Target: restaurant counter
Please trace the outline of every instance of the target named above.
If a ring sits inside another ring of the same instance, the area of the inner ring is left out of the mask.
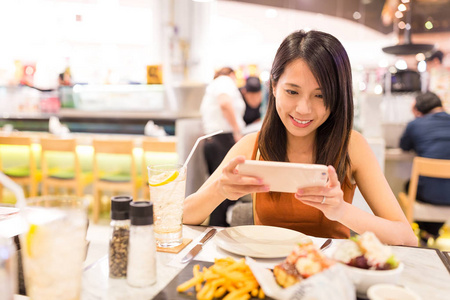
[[[0,127],[10,123],[16,129],[22,131],[49,131],[49,120],[51,116],[55,116],[59,118],[60,122],[68,126],[70,132],[114,133],[131,134],[144,134],[145,125],[148,121],[152,121],[157,125],[164,127],[167,133],[173,135],[176,120],[188,118],[196,118],[200,117],[200,113],[192,110],[188,111],[169,111],[171,110],[158,111],[95,111],[72,109],[62,109],[55,113],[4,113],[0,115]]]

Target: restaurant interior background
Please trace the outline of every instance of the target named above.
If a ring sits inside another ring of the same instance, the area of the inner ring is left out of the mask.
[[[408,32],[413,43],[430,44],[447,54],[443,65],[450,66],[450,0],[341,0],[331,1],[295,0],[274,1],[268,0],[237,1],[151,0],[22,0],[0,2],[0,22],[2,46],[0,53],[0,126],[4,130],[49,131],[49,118],[54,115],[73,132],[140,134],[156,134],[145,130],[148,120],[163,127],[166,134],[176,136],[179,143],[191,147],[193,141],[183,142],[186,132],[176,132],[178,119],[199,119],[199,107],[205,87],[211,81],[215,69],[225,66],[236,68],[240,84],[249,75],[257,75],[266,83],[276,49],[285,36],[297,29],[317,29],[333,34],[345,45],[352,63],[355,101],[355,128],[365,135],[375,152],[381,165],[393,177],[388,179],[395,193],[409,173],[402,158],[393,158],[396,164],[389,164],[388,149],[398,147],[398,138],[406,123],[413,118],[409,105],[421,87],[404,81],[399,87],[391,85],[406,68],[420,75],[426,74],[422,62],[427,53],[402,55],[396,55],[383,52],[382,48],[404,43]],[[70,69],[73,86],[58,87],[58,75]],[[163,72],[161,82],[151,80],[149,72],[152,66]],[[406,2],[402,17],[394,16],[402,2]],[[412,7],[410,28],[406,19]]]

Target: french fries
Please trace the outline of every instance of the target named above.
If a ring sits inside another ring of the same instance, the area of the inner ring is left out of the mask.
[[[192,278],[176,287],[178,292],[184,292],[195,286],[198,300],[210,300],[214,298],[223,298],[223,300],[246,300],[252,297],[257,297],[261,299],[265,298],[264,292],[260,287],[249,267],[245,264],[245,259],[241,259],[237,261],[230,257],[225,258],[215,259],[215,263],[208,268],[204,267],[200,272],[200,266],[196,264],[193,268],[193,278]]]

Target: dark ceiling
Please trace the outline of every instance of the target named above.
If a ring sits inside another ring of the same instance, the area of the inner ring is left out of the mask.
[[[385,0],[230,0],[232,1],[249,3],[289,9],[293,9],[329,15],[344,18],[359,23],[386,34],[393,31],[393,24],[385,25],[382,21],[381,14],[385,4]],[[411,32],[416,33],[425,33],[450,32],[450,0],[410,0],[411,9]],[[432,21],[434,26],[432,29],[426,29],[424,25],[427,20]],[[361,18],[358,20],[353,19],[353,15],[356,11],[361,14]],[[393,3],[397,2],[401,4],[400,0],[386,0]],[[406,18],[406,16],[402,20]]]

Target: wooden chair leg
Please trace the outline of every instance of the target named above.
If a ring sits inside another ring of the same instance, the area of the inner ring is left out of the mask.
[[[76,190],[76,194],[78,197],[82,197],[83,195],[83,187],[81,185],[77,185],[76,189],[75,192]]]
[[[134,201],[138,201],[138,193],[137,188],[133,188],[133,193],[132,191],[133,199]]]
[[[33,182],[31,182],[29,186],[30,188],[30,197],[36,197],[37,195],[37,183]]]
[[[93,211],[93,221],[96,225],[98,223],[100,211],[101,192],[101,191],[96,188],[94,188]]]
[[[43,183],[42,186],[42,195],[44,196],[48,195],[48,185],[45,183]]]

